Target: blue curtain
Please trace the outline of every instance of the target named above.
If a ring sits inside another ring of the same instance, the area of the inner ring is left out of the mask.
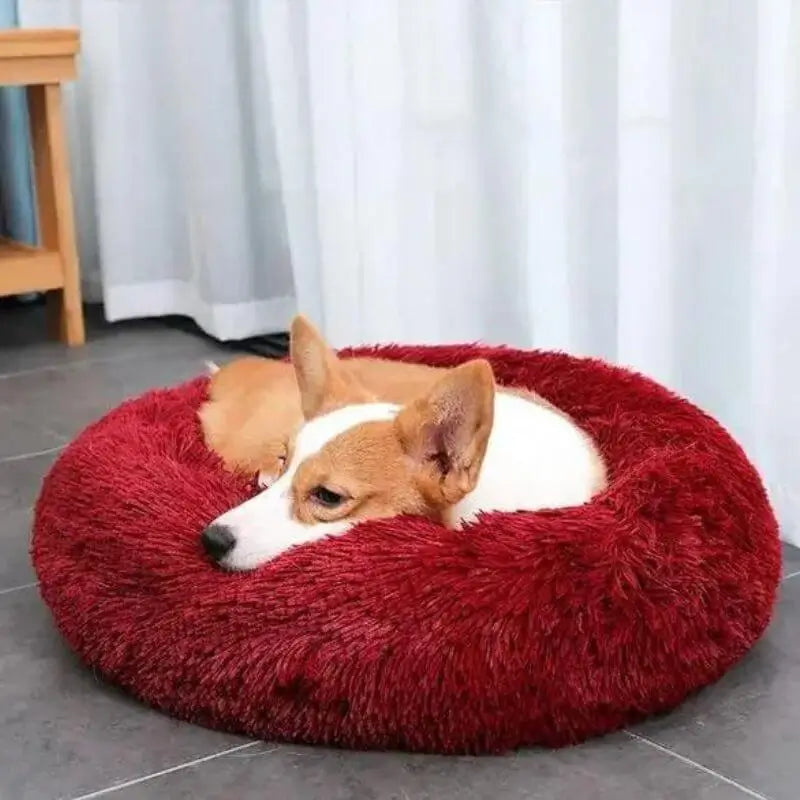
[[[0,233],[23,241],[34,242],[36,233],[31,171],[30,166],[27,114],[24,89],[16,87],[0,87]],[[16,0],[0,0],[0,29],[17,26],[17,15]]]

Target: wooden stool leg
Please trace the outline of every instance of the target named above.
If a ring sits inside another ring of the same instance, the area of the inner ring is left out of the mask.
[[[35,179],[40,244],[48,250],[58,251],[61,257],[64,276],[64,288],[47,294],[48,328],[63,342],[71,346],[84,344],[85,336],[79,270],[70,183],[67,143],[63,118],[61,88],[60,84],[31,85],[27,89]]]

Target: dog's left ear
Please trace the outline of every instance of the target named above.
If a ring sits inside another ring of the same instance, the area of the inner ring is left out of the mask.
[[[449,371],[437,381],[428,393],[402,409],[396,419],[396,429],[403,449],[422,469],[436,479],[442,500],[449,504],[455,503],[475,488],[485,454],[494,419],[494,377],[490,364],[482,359],[469,362]]]
[[[307,420],[340,406],[360,402],[367,402],[373,399],[369,394],[351,375],[343,362],[339,360],[334,352],[327,344],[320,333],[306,317],[299,315],[293,319],[290,331],[290,355],[295,372],[300,395],[303,414]]]

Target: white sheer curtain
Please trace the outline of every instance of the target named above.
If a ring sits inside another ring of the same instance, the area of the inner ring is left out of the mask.
[[[641,369],[687,395],[722,419],[747,448],[765,474],[788,537],[800,543],[800,223],[800,2],[794,0],[164,0],[20,0],[23,24],[76,22],[84,29],[83,75],[71,109],[84,264],[99,263],[103,294],[112,318],[175,311],[190,314],[217,336],[235,337],[281,327],[295,304],[317,319],[335,344],[380,340],[425,341],[480,339],[599,355]]]
[[[266,0],[260,4],[265,66],[273,104],[278,157],[299,305],[319,319],[335,343],[374,340],[433,341],[475,339],[569,349],[635,366],[686,394],[721,418],[745,444],[766,475],[789,537],[800,543],[800,77],[800,3],[788,0]]]
[[[221,338],[240,338],[260,332],[285,330],[296,306],[272,133],[271,109],[253,3],[219,0],[19,0],[20,23],[25,26],[80,25],[83,45],[79,82],[68,91],[73,174],[83,270],[90,298],[101,296],[111,320],[173,313],[192,316],[209,332]]]

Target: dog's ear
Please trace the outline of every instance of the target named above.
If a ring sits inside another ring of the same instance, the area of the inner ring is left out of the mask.
[[[396,419],[396,429],[403,449],[421,469],[436,480],[443,501],[451,505],[475,488],[486,451],[494,419],[494,377],[490,364],[484,360],[474,360],[449,371],[423,396],[402,409]]]
[[[290,338],[290,355],[295,372],[304,416],[307,420],[338,407],[359,402],[367,402],[373,399],[369,394],[352,376],[344,363],[340,361],[319,332],[307,318],[298,314],[291,323]]]

